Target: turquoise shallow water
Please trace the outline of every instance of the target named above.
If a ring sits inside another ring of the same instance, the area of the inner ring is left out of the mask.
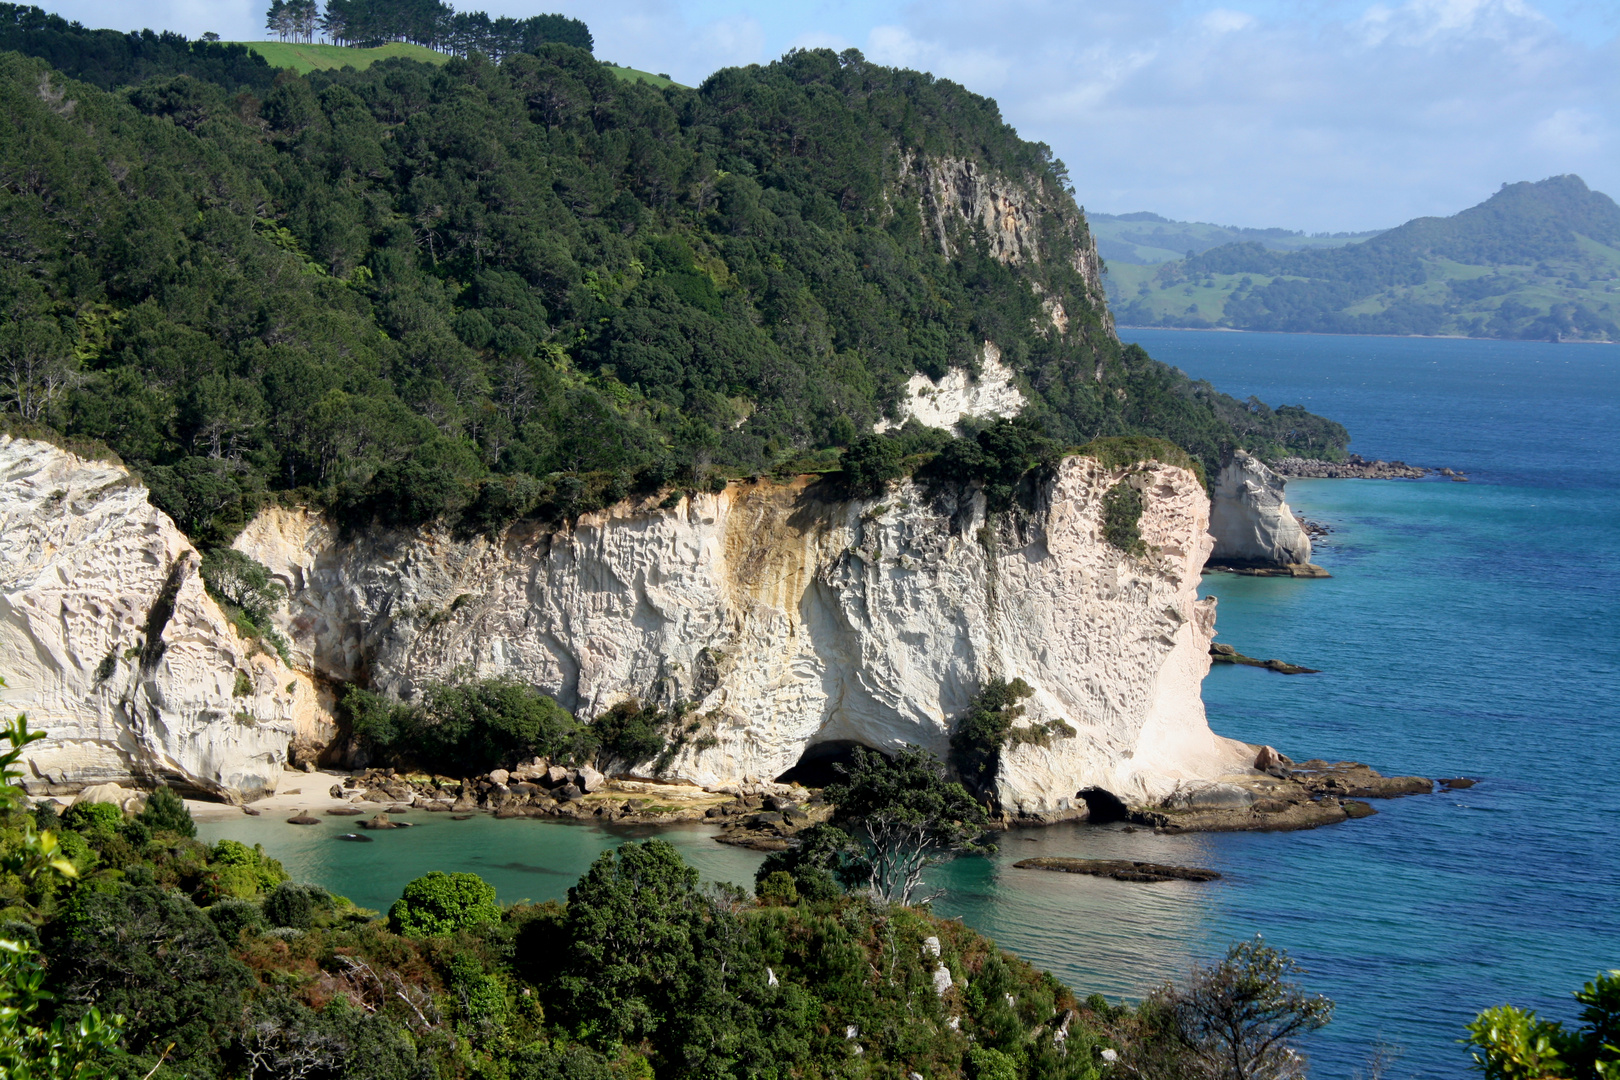
[[[1382,803],[1376,817],[1310,833],[1168,837],[1081,825],[1009,833],[995,857],[958,860],[939,875],[950,891],[939,905],[1085,991],[1132,997],[1253,932],[1288,948],[1312,970],[1306,983],[1340,1003],[1335,1022],[1310,1043],[1317,1077],[1352,1077],[1378,1041],[1400,1050],[1391,1077],[1466,1075],[1468,1054],[1454,1042],[1477,1009],[1506,999],[1569,1018],[1568,991],[1602,967],[1620,967],[1620,805],[1611,784],[1620,756],[1620,672],[1613,654],[1620,626],[1620,349],[1549,344],[1125,331],[1156,355],[1239,396],[1303,405],[1347,423],[1360,453],[1465,469],[1474,483],[1322,481],[1290,483],[1292,505],[1335,530],[1317,557],[1335,576],[1322,582],[1210,576],[1204,590],[1219,596],[1219,638],[1254,656],[1275,656],[1323,669],[1322,675],[1290,677],[1252,669],[1215,669],[1204,686],[1211,724],[1223,734],[1275,745],[1294,756],[1355,757],[1386,771],[1479,777],[1470,791]],[[263,842],[300,879],[318,881],[366,906],[386,907],[409,879],[430,869],[471,869],[495,883],[503,900],[560,898],[600,849],[644,833],[568,824],[418,816],[423,825],[357,844],[336,841],[337,823],[304,830],[260,818],[203,826],[203,834]],[[1211,866],[1228,875],[1218,883],[1144,886],[1012,869],[1011,862],[1038,854],[1116,856]],[[748,882],[759,856],[714,844],[704,828],[663,831],[709,877]]]

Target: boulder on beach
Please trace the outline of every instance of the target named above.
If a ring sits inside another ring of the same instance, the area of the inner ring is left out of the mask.
[[[580,767],[577,772],[577,786],[584,792],[589,793],[601,790],[607,784],[607,778],[603,774],[587,764]]]
[[[301,809],[296,815],[287,819],[287,823],[297,825],[317,825],[321,824],[321,819],[306,815]]]

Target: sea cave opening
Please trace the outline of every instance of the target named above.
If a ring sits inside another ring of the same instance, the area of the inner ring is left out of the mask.
[[[1128,807],[1119,797],[1104,789],[1098,788],[1088,788],[1077,792],[1077,797],[1085,802],[1088,811],[1087,820],[1095,825],[1128,820],[1129,814]]]
[[[809,745],[802,754],[798,762],[775,778],[778,783],[797,783],[809,788],[821,788],[844,780],[844,774],[838,771],[836,766],[853,764],[854,749],[865,745],[855,740],[827,740]]]

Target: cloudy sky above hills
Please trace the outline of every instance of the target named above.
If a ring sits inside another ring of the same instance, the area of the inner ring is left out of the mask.
[[[1100,212],[1152,210],[1173,218],[1326,231],[1387,227],[1421,214],[1450,214],[1485,198],[1502,183],[1577,172],[1595,189],[1620,196],[1620,4],[1605,0],[937,0],[921,3],[839,0],[460,0],[458,8],[516,15],[558,10],[585,19],[596,37],[598,56],[695,84],[719,66],[769,61],[791,47],[860,48],[870,60],[924,69],[995,98],[1023,136],[1047,142],[1068,165],[1081,203]],[[102,0],[43,1],[40,5],[93,26],[166,28],[246,40],[262,37],[264,0],[154,0],[133,4]]]

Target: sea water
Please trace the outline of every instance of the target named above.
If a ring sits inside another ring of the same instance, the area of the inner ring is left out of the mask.
[[[1602,969],[1620,966],[1620,799],[1613,786],[1620,759],[1620,613],[1620,348],[1477,341],[1125,330],[1121,335],[1231,395],[1304,406],[1346,424],[1361,454],[1462,470],[1471,481],[1291,481],[1287,491],[1293,508],[1333,529],[1316,560],[1334,575],[1326,581],[1207,576],[1203,593],[1218,596],[1218,638],[1243,652],[1322,669],[1309,677],[1227,666],[1211,671],[1203,691],[1212,726],[1221,734],[1275,746],[1294,757],[1362,760],[1387,773],[1477,778],[1472,789],[1379,802],[1376,817],[1302,833],[1165,836],[1117,827],[1064,826],[1004,833],[995,856],[957,860],[935,875],[937,913],[959,917],[1078,989],[1133,999],[1255,933],[1286,949],[1308,969],[1301,983],[1336,1000],[1334,1022],[1307,1042],[1316,1077],[1354,1077],[1382,1046],[1396,1056],[1385,1076],[1461,1077],[1469,1071],[1462,1026],[1480,1009],[1506,1000],[1571,1020],[1570,991]],[[704,827],[640,830],[540,821],[413,815],[419,826],[342,843],[340,818],[311,829],[251,818],[201,826],[201,835],[261,842],[299,879],[319,882],[367,907],[386,908],[406,881],[431,869],[474,871],[496,885],[503,901],[559,899],[601,850],[649,834],[672,840],[706,877],[748,883],[761,855],[716,844]],[[1225,875],[1219,882],[1140,884],[1015,869],[1012,862],[1037,855],[1129,858],[1211,867]]]

